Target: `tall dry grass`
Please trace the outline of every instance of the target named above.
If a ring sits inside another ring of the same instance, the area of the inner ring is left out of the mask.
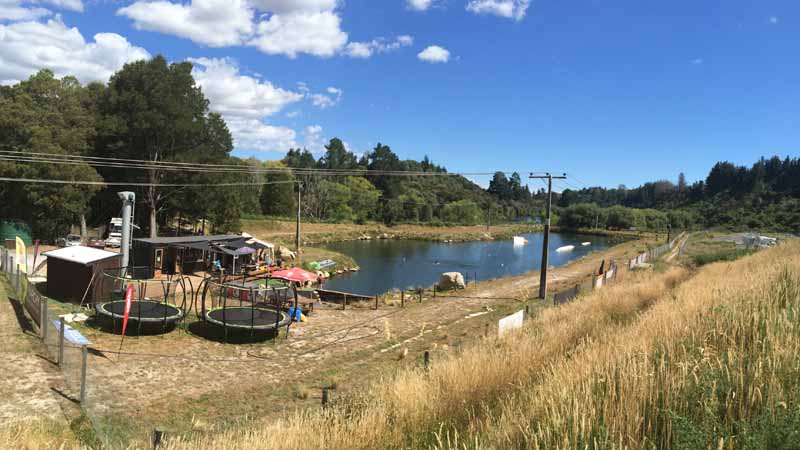
[[[611,287],[565,307],[546,310],[530,322],[524,331],[515,336],[501,340],[487,340],[456,355],[436,360],[430,371],[420,370],[406,371],[391,379],[378,382],[371,390],[363,395],[349,399],[326,411],[307,411],[278,422],[245,430],[229,430],[200,441],[173,442],[166,448],[174,450],[202,447],[220,449],[246,448],[259,449],[342,449],[419,448],[435,445],[440,434],[446,430],[469,430],[472,425],[487,419],[506,397],[520,396],[523,388],[542,381],[548,366],[560,360],[571,358],[590,342],[602,342],[615,333],[611,331],[626,327],[637,316],[669,294],[671,288],[688,276],[683,269],[673,268],[662,274],[654,275],[642,274],[632,275],[627,285]]]
[[[203,436],[170,440],[165,450],[208,449],[398,449],[402,448],[479,449],[619,449],[790,448],[800,442],[800,381],[800,280],[800,245],[792,243],[734,262],[707,265],[691,276],[684,269],[672,268],[663,273],[630,274],[624,284],[608,287],[563,307],[544,310],[517,333],[501,340],[487,339],[454,355],[437,354],[431,370],[410,370],[376,383],[367,393],[340,401],[326,410],[304,411],[272,423],[256,423]]]

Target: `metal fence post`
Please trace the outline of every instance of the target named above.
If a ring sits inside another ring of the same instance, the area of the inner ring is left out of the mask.
[[[59,343],[58,364],[63,370],[64,356],[64,343],[65,325],[65,321],[62,316],[59,321],[60,322],[59,337]]]
[[[81,405],[85,405],[86,395],[86,375],[87,369],[88,349],[87,345],[81,345],[81,370],[80,393],[80,401]]]

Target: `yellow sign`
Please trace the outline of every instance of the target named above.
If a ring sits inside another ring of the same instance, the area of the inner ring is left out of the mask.
[[[23,240],[18,236],[16,237],[15,254],[15,260],[20,269],[19,268],[20,272],[27,273],[27,252],[26,247]]]

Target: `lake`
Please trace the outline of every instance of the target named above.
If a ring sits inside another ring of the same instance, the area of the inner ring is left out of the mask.
[[[476,274],[478,279],[482,280],[520,274],[539,269],[542,249],[543,233],[521,235],[529,240],[529,244],[515,247],[511,240],[480,241],[452,243],[406,240],[349,241],[327,244],[327,248],[347,255],[354,259],[361,271],[337,276],[324,283],[324,288],[365,295],[375,295],[396,288],[406,288],[420,286],[428,287],[438,282],[442,272],[460,272],[468,275],[470,282]],[[613,243],[609,237],[562,233],[551,233],[549,245],[550,251],[549,266],[560,266],[591,252],[606,249]],[[575,250],[558,253],[555,249],[567,245],[575,245]],[[585,241],[591,242],[590,246],[580,246]]]

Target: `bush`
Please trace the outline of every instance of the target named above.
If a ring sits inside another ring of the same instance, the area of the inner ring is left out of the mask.
[[[721,261],[733,261],[741,257],[749,255],[755,252],[755,250],[749,249],[727,249],[709,253],[702,254],[694,256],[694,262],[699,266]]]

